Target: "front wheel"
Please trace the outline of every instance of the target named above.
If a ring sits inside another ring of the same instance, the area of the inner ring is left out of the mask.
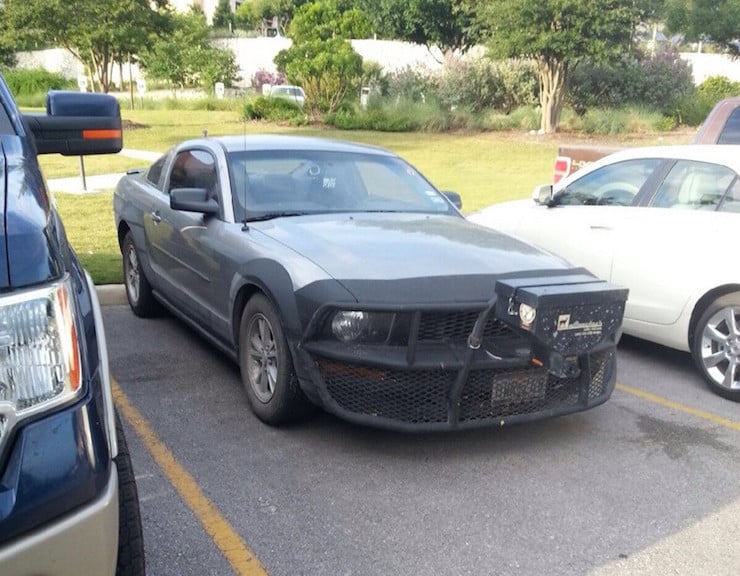
[[[116,576],[145,576],[145,564],[144,543],[137,488],[132,463],[120,418],[116,412],[115,416],[118,450],[118,454],[114,461],[118,472],[119,530]]]
[[[310,411],[310,404],[301,390],[294,370],[291,355],[284,336],[279,316],[270,301],[263,294],[256,294],[250,299],[245,307],[241,320],[239,338],[239,361],[242,381],[251,407],[256,416],[265,423],[273,425],[284,424],[298,419]]]
[[[692,354],[699,369],[712,390],[721,396],[734,401],[740,401],[740,291],[720,297],[710,304],[702,314],[695,329],[692,345]]]

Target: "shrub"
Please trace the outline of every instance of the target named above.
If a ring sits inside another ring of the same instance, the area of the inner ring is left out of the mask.
[[[626,58],[608,65],[596,64],[587,61],[579,64],[571,73],[568,83],[567,103],[579,114],[584,114],[588,109],[597,107],[614,108],[633,105],[642,106],[655,109],[664,114],[671,114],[679,101],[694,94],[695,88],[689,63],[679,58],[676,53],[667,51],[654,56],[644,56]]]
[[[696,126],[700,125],[718,101],[728,97],[740,95],[740,82],[734,82],[722,76],[714,76],[706,79],[698,88],[695,96],[688,96],[683,98],[676,103],[672,112],[671,116],[677,124]]]
[[[305,122],[305,115],[302,109],[296,103],[284,98],[277,98],[271,97],[259,96],[246,102],[243,107],[243,118],[247,120],[256,120],[287,121],[299,123]]]
[[[421,103],[408,99],[389,100],[374,98],[367,109],[363,110],[357,106],[347,107],[326,116],[325,121],[329,124],[343,130],[371,130],[389,132],[433,131],[442,131],[449,128],[450,122],[448,115],[433,103]]]
[[[437,82],[433,73],[429,70],[423,67],[415,67],[407,66],[407,67],[390,73],[384,76],[380,86],[384,89],[383,95],[400,102],[402,100],[409,100],[413,102],[424,102],[429,98],[431,100],[437,91]]]
[[[533,63],[523,60],[513,60],[492,61],[485,57],[474,60],[449,60],[438,80],[438,98],[443,105],[451,107],[465,106],[473,112],[479,112],[489,107],[508,112],[519,106],[528,106],[536,104],[538,91],[537,73]]]
[[[10,89],[17,98],[46,94],[50,90],[76,89],[78,84],[73,80],[69,80],[60,74],[49,72],[43,69],[17,69],[13,70],[4,71],[3,75]]]

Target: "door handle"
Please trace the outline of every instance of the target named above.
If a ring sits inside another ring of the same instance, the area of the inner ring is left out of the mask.
[[[157,224],[161,222],[162,218],[159,212],[155,210],[151,212],[151,216],[153,221],[153,223]]]
[[[595,230],[610,230],[614,229],[610,226],[606,225],[590,225],[590,229]]]

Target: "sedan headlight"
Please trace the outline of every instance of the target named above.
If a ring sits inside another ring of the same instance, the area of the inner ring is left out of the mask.
[[[395,314],[391,313],[360,311],[354,310],[350,311],[342,310],[335,313],[331,320],[331,332],[338,340],[348,343],[379,344],[387,341],[393,327]]]
[[[69,279],[44,288],[20,292],[0,298],[0,445],[15,421],[66,402],[78,395],[82,387],[81,365],[76,326],[74,321],[72,295]]]

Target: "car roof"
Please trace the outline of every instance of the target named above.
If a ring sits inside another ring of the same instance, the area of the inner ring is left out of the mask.
[[[649,157],[660,158],[690,159],[724,164],[731,166],[740,167],[740,145],[722,145],[691,144],[685,145],[639,147],[630,148],[613,153],[603,158],[608,164],[621,159],[645,158]]]
[[[265,135],[243,134],[201,138],[189,140],[181,143],[179,148],[196,146],[215,141],[223,145],[227,152],[270,150],[302,150],[358,153],[391,156],[397,156],[392,152],[380,147],[333,139],[315,137],[284,135]]]

